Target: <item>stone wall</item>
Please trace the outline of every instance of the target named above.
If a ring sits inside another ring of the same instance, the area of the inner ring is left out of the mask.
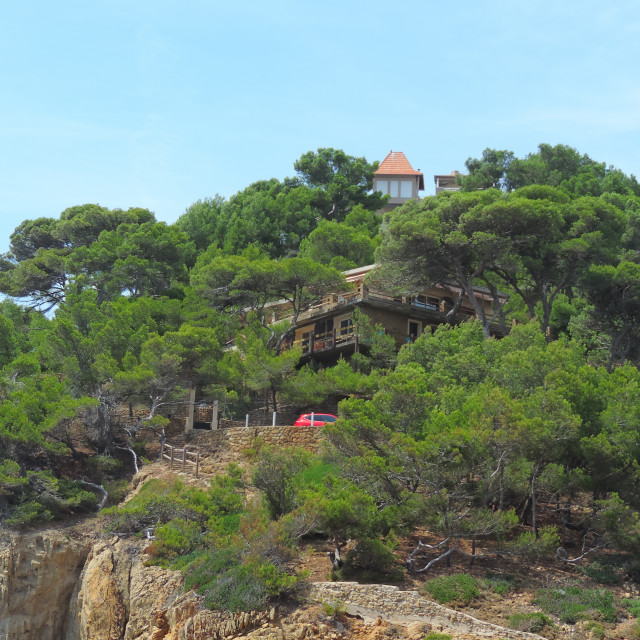
[[[398,624],[407,624],[413,622],[420,622],[430,625],[433,631],[446,633],[469,634],[481,638],[500,638],[506,640],[545,640],[541,635],[512,630],[479,620],[471,616],[447,608],[425,599],[417,591],[401,591],[398,587],[386,585],[363,585],[353,582],[310,583],[307,594],[308,601],[344,605],[348,613],[372,620],[379,618]]]
[[[322,437],[322,427],[265,426],[255,427],[246,427],[242,426],[208,431],[195,431],[192,436],[191,443],[205,447],[213,447],[220,450],[231,450],[235,452],[240,452],[255,447],[260,440],[269,446],[282,447],[288,447],[297,446],[313,452],[318,450]]]

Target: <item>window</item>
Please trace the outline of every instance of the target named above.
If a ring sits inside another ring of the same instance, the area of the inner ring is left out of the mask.
[[[401,198],[410,199],[413,195],[413,182],[410,180],[400,180],[396,179],[392,180],[384,180],[377,179],[375,185],[375,190],[379,191],[383,194],[387,194],[391,196],[391,198]]]
[[[351,318],[347,318],[340,321],[340,326],[339,335],[343,336],[351,334],[353,331],[352,321]]]
[[[383,194],[387,194],[388,192],[388,181],[386,180],[377,180],[376,183],[376,190],[382,192]]]

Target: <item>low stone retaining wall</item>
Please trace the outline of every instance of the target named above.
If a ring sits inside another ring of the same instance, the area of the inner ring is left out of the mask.
[[[479,620],[469,615],[452,610],[425,599],[415,591],[401,591],[398,587],[386,585],[363,585],[353,582],[323,582],[310,584],[307,594],[308,600],[314,602],[339,603],[345,607],[348,613],[362,616],[365,620],[381,618],[395,624],[407,624],[413,622],[420,622],[431,625],[434,631],[474,635],[480,638],[489,637],[507,640],[546,640],[541,636],[536,634],[512,630]]]
[[[191,443],[205,447],[213,447],[224,450],[242,451],[256,446],[257,441],[262,441],[269,446],[280,447],[300,447],[313,452],[318,450],[322,437],[322,427],[265,426],[257,427],[235,427],[194,433]]]

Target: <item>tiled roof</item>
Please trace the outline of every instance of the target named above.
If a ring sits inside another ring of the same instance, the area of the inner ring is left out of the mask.
[[[405,175],[418,175],[423,176],[422,172],[414,170],[409,162],[403,152],[397,151],[390,151],[374,174],[394,175],[392,174]]]
[[[384,159],[375,173],[377,175],[413,175],[418,176],[418,190],[424,190],[424,173],[414,170],[409,162],[403,152],[398,152],[390,151],[386,158]]]

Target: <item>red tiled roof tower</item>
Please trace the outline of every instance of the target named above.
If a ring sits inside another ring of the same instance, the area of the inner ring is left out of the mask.
[[[419,176],[419,189],[424,191],[424,173],[414,170],[403,152],[399,151],[390,151],[389,153],[379,166],[375,173],[377,175],[414,175]]]

